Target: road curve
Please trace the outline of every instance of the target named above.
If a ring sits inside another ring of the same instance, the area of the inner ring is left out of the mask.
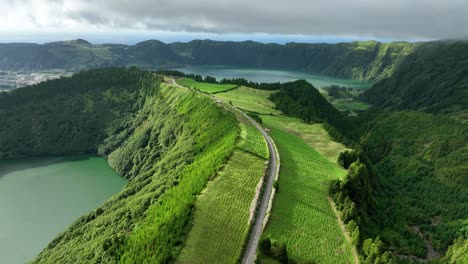
[[[263,230],[265,219],[267,215],[270,201],[272,202],[271,197],[273,193],[273,184],[279,172],[279,158],[276,149],[275,143],[261,125],[259,124],[249,116],[242,111],[233,106],[231,107],[233,109],[241,114],[259,130],[265,139],[267,143],[269,151],[269,168],[268,177],[264,184],[263,195],[261,198],[260,204],[257,209],[254,225],[252,227],[248,242],[242,260],[242,264],[253,264],[256,258],[256,253],[260,237]],[[173,79],[171,79],[172,84],[180,88],[189,89],[179,84]]]

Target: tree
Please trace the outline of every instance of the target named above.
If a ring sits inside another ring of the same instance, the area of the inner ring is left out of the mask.
[[[286,244],[284,243],[282,243],[279,248],[277,258],[278,261],[283,264],[288,264],[289,259]]]
[[[271,241],[269,237],[266,237],[260,241],[259,249],[261,253],[267,256],[271,255]]]
[[[279,190],[279,183],[276,179],[273,184],[273,187],[276,191],[277,193]]]

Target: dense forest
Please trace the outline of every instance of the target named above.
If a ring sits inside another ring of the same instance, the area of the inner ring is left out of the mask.
[[[464,41],[441,41],[439,42],[430,42],[419,46],[413,50],[413,52],[402,60],[399,66],[392,75],[388,78],[376,83],[373,87],[364,93],[361,97],[368,102],[390,110],[418,110],[431,113],[452,113],[466,119],[466,113],[468,106],[468,42]]]
[[[186,225],[189,221],[196,195],[201,191],[206,182],[225,162],[233,149],[239,130],[238,123],[232,114],[221,109],[211,100],[195,93],[179,89],[172,89],[162,84],[162,78],[152,73],[134,69],[111,69],[95,70],[25,88],[21,88],[10,93],[0,93],[0,120],[6,129],[2,129],[0,149],[3,159],[31,155],[58,155],[80,153],[97,153],[108,157],[109,164],[117,171],[130,180],[125,188],[94,211],[80,218],[49,244],[33,263],[142,263],[146,261],[153,263],[167,262],[176,256],[187,231]]]

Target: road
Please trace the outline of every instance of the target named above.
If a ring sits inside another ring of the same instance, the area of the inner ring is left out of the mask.
[[[279,163],[275,145],[274,142],[268,134],[263,128],[263,127],[243,112],[236,108],[233,108],[244,116],[261,132],[267,143],[269,151],[269,162],[270,160],[268,177],[265,184],[262,198],[256,214],[255,222],[251,230],[249,241],[244,254],[242,261],[243,264],[253,264],[256,258],[256,253],[260,237],[262,233],[263,229],[263,225],[268,209],[271,198],[273,186],[274,181],[279,171],[278,167]]]
[[[263,230],[263,226],[265,218],[268,212],[269,204],[271,199],[274,180],[279,172],[279,159],[274,142],[262,126],[245,113],[235,107],[232,107],[233,110],[239,112],[261,132],[267,143],[269,151],[269,162],[270,160],[268,176],[265,183],[263,194],[256,214],[255,221],[250,233],[248,245],[246,247],[242,260],[242,264],[250,264],[254,263],[259,240]],[[176,83],[174,79],[171,79],[172,84],[180,88],[187,89],[188,88]]]

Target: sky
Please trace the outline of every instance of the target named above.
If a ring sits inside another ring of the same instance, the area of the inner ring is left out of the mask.
[[[250,40],[279,43],[294,42],[335,42],[373,39],[386,42],[397,40],[411,41],[468,37],[468,0],[462,0],[225,0],[38,0],[0,0],[0,42],[34,42],[41,43],[58,40],[82,38],[94,43],[120,43],[133,44],[146,39],[158,39],[165,42],[188,41],[195,39],[234,40]]]

